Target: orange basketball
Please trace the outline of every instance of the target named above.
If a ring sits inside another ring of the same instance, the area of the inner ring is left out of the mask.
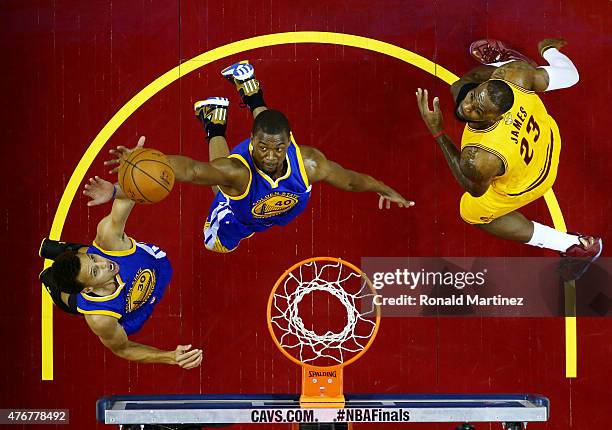
[[[166,156],[158,150],[147,148],[140,148],[133,151],[128,158],[124,160],[121,164],[118,175],[118,179],[122,189],[128,198],[138,203],[149,204],[158,202],[165,198],[173,188],[175,177],[173,169],[172,169]]]

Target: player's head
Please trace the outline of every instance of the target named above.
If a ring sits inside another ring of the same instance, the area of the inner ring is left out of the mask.
[[[466,122],[487,122],[496,120],[511,108],[514,102],[514,95],[509,85],[499,80],[492,80],[483,83],[468,92],[466,96],[458,105],[455,112],[456,117],[461,121]]]
[[[285,159],[290,142],[290,127],[289,122],[284,114],[276,110],[268,109],[258,114],[254,121],[252,130],[251,143],[253,147],[253,151],[252,155],[255,163],[259,169],[268,174],[274,174],[281,166]]]
[[[114,281],[114,277],[119,271],[119,266],[114,262],[96,254],[82,253],[67,251],[62,254],[56,259],[51,267],[52,274],[60,289],[65,293],[74,294],[81,292],[90,292],[95,288],[104,286]]]

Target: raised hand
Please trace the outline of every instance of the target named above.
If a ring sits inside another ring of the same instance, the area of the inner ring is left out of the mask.
[[[127,158],[128,158],[132,151],[143,147],[145,142],[145,136],[141,136],[138,141],[137,145],[135,147],[130,149],[123,146],[117,146],[117,148],[109,150],[110,154],[116,158],[104,162],[104,165],[108,167],[114,167],[108,173],[116,173],[119,169],[122,162]]]
[[[182,368],[187,369],[191,369],[197,367],[201,364],[203,358],[203,354],[202,350],[198,349],[191,349],[192,345],[178,345],[175,350],[175,360],[178,365]]]
[[[433,111],[429,110],[428,97],[428,91],[418,88],[416,93],[417,103],[423,120],[432,134],[436,134],[443,130],[443,117],[440,109],[438,96],[433,98]]]
[[[402,208],[407,208],[415,205],[414,201],[410,201],[404,198],[403,196],[393,189],[385,185],[385,189],[381,192],[378,193],[380,197],[379,200],[379,209],[383,209],[385,206],[388,210],[391,206],[391,202],[397,203],[398,206]]]
[[[87,202],[87,206],[94,206],[106,203],[112,199],[115,191],[113,183],[105,180],[97,176],[89,179],[89,183],[86,183],[84,187],[83,194],[91,198],[91,200]]]
[[[544,39],[538,43],[538,51],[542,54],[544,50],[548,48],[553,47],[559,50],[568,43],[567,42],[567,41],[563,39],[559,38],[546,38],[548,39]]]

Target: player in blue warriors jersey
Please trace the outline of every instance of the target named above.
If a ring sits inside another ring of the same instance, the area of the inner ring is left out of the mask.
[[[320,150],[307,146],[298,146],[291,132],[289,121],[280,111],[267,109],[259,83],[255,78],[253,65],[244,61],[232,65],[222,71],[222,75],[235,85],[243,102],[252,112],[254,119],[250,138],[243,141],[230,152],[225,136],[229,100],[221,97],[214,97],[195,103],[195,112],[205,129],[209,145],[209,162],[200,162],[187,157],[175,155],[168,156],[177,181],[213,186],[215,197],[204,226],[204,240],[206,249],[223,253],[232,251],[237,248],[241,240],[276,225],[283,226],[289,223],[306,208],[313,183],[323,181],[343,190],[359,192],[374,192],[380,195],[379,208],[389,207],[392,201],[403,207],[411,207],[413,203],[382,182],[368,175],[347,169],[332,161],[328,160]],[[123,146],[111,151],[117,158],[105,164],[118,165],[131,151]]]
[[[155,245],[138,242],[126,235],[124,230],[127,219],[134,205],[133,201],[126,198],[119,186],[95,177],[85,187],[84,193],[92,198],[89,205],[100,204],[110,200],[109,196],[115,196],[111,212],[99,222],[95,239],[90,246],[44,239],[40,251],[41,256],[54,261],[51,267],[44,270],[40,276],[56,305],[66,312],[83,315],[89,327],[99,338],[103,344],[119,357],[137,362],[175,364],[187,369],[199,366],[202,360],[202,350],[191,349],[191,345],[178,345],[175,350],[166,351],[130,341],[128,337],[140,330],[162,298],[172,276],[172,267],[164,251]]]

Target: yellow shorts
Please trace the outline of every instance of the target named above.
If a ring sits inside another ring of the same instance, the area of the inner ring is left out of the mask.
[[[486,224],[498,218],[516,210],[524,206],[540,197],[553,186],[557,174],[561,144],[561,140],[557,128],[553,129],[554,137],[554,143],[550,169],[544,181],[528,192],[513,196],[505,194],[495,190],[491,185],[484,195],[477,197],[473,197],[467,192],[463,194],[460,203],[460,214],[463,220],[470,224]]]

